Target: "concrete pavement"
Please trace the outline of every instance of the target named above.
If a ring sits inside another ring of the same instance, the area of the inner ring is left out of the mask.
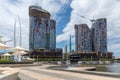
[[[71,72],[67,72],[63,70],[62,71],[58,70],[54,70],[46,69],[48,66],[52,66],[50,65],[45,65],[41,66],[33,67],[28,67],[20,68],[20,71],[18,72],[23,73],[30,76],[31,77],[33,77],[37,80],[49,80],[47,79],[54,80],[120,80],[120,78],[115,77],[111,77],[98,75],[91,74],[79,73]]]

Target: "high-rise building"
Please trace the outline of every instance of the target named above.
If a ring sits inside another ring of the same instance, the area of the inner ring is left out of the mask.
[[[88,26],[86,25],[88,24],[82,24],[78,25],[75,25],[75,39],[76,51],[84,52],[84,51],[88,52],[91,51],[91,47],[90,38],[90,30]]]
[[[102,19],[98,19],[93,22],[91,30],[92,34],[91,33],[92,37],[91,35],[92,45],[92,50],[98,52],[107,52],[107,23],[106,18],[100,18]]]
[[[69,45],[69,51],[71,54],[71,36],[70,34]]]
[[[49,27],[50,31],[50,50],[55,50],[56,48],[56,29],[55,24],[56,26],[56,21],[52,20],[50,20],[50,29]]]
[[[51,16],[49,12],[43,9],[39,6],[30,6],[29,9],[29,21],[30,25],[29,36],[29,46],[30,50],[37,49],[41,48],[47,50],[55,50],[56,46],[56,22],[54,20],[50,20],[50,16]]]
[[[67,45],[65,45],[64,48],[64,53],[67,53]]]

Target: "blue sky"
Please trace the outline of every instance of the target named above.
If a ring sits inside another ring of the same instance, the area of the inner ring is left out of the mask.
[[[91,26],[91,22],[88,20],[83,19],[80,17],[78,16],[86,16],[87,18],[91,18],[94,16],[95,19],[106,17],[107,19],[107,23],[108,23],[107,27],[108,33],[107,31],[108,43],[108,51],[110,51],[114,52],[114,55],[118,57],[120,57],[120,33],[119,35],[120,29],[120,9],[119,11],[120,5],[120,0],[80,0],[0,0],[0,35],[5,36],[1,39],[4,40],[13,40],[13,30],[15,19],[17,19],[17,44],[19,44],[19,25],[17,16],[19,15],[21,20],[22,32],[22,47],[28,49],[29,47],[29,24],[28,7],[31,5],[38,5],[45,9],[51,13],[51,19],[53,19],[57,21],[56,30],[57,28],[57,47],[64,47],[65,43],[67,45],[69,45],[69,36],[71,33],[72,37],[72,48],[73,50],[75,46],[74,43],[75,40],[74,35],[74,24],[76,24],[87,23],[90,28]],[[13,42],[10,42],[6,44],[13,47]]]

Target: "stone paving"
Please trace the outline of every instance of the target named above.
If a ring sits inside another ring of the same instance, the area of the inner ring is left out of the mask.
[[[110,77],[96,75],[90,74],[77,73],[73,72],[69,72],[57,70],[55,70],[45,69],[49,66],[52,66],[50,65],[42,65],[44,66],[30,67],[26,67],[20,68],[20,72],[23,72],[24,74],[28,74],[32,77],[36,78],[38,80],[49,80],[47,79],[52,80],[120,80],[120,78]]]
[[[5,70],[0,70],[0,75],[2,75],[2,72]]]
[[[78,77],[75,77],[71,75],[71,76],[63,74],[55,73],[44,71],[40,70],[30,69],[26,68],[25,70],[31,71],[36,73],[50,76],[59,78],[67,80],[89,80],[87,79],[82,78]]]

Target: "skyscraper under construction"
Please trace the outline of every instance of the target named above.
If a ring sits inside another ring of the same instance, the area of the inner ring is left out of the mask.
[[[92,22],[92,27],[90,30],[89,27],[88,28],[87,24],[85,24],[75,25],[75,39],[76,51],[80,51],[81,52],[86,51],[90,52],[88,51],[99,52],[107,52],[107,23],[106,18],[99,18],[101,19],[94,20],[93,24]]]
[[[93,51],[100,52],[107,52],[107,22],[106,18],[100,18],[102,19],[98,19],[93,22],[91,30],[92,32],[92,37],[91,35],[92,39],[91,37],[92,43],[92,47]]]
[[[51,20],[50,17],[51,16],[49,12],[43,9],[39,6],[30,6],[29,9],[29,24],[30,22],[29,26],[30,24],[29,37],[29,49],[32,50],[41,48],[47,50],[55,50],[56,48],[56,22],[55,20]]]
[[[90,30],[88,26],[86,25],[88,24],[81,24],[79,25],[75,25],[75,39],[76,51],[79,52],[77,51],[81,52],[85,52],[84,51],[88,52],[91,51],[91,47],[90,38]]]

